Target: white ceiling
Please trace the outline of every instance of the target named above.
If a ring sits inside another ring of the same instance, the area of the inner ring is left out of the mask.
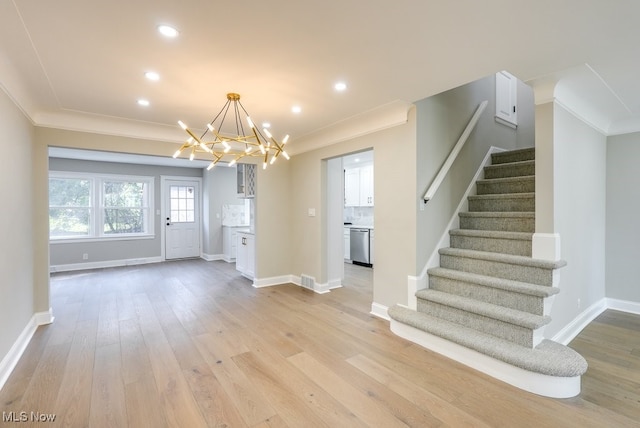
[[[176,121],[180,119],[198,129],[213,118],[225,102],[226,92],[238,92],[254,121],[271,121],[274,136],[291,135],[291,146],[304,144],[305,138],[346,119],[397,101],[410,103],[505,69],[531,84],[551,79],[559,82],[556,90],[577,114],[585,116],[607,135],[640,130],[640,24],[640,1],[565,0],[511,1],[443,0],[328,0],[321,2],[274,0],[257,2],[196,0],[170,1],[0,0],[0,84],[36,125],[117,134],[177,142],[185,138]],[[156,32],[158,24],[171,24],[181,32],[178,38],[168,41]],[[162,76],[159,82],[147,81],[142,74],[151,69]],[[334,82],[344,80],[349,88],[341,94],[333,90]],[[144,109],[135,103],[142,96],[152,104]],[[302,114],[291,114],[293,104],[302,106]]]

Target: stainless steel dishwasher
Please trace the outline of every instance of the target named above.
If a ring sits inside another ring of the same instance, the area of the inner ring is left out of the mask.
[[[350,255],[352,263],[371,267],[370,256],[370,229],[351,228],[350,233]]]

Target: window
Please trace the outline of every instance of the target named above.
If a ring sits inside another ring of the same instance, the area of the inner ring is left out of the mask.
[[[50,172],[49,180],[50,239],[55,240],[84,239],[93,238],[103,239],[153,235],[152,197],[154,177],[111,176],[87,174]]]
[[[171,223],[193,223],[195,220],[195,193],[194,186],[170,185]]]

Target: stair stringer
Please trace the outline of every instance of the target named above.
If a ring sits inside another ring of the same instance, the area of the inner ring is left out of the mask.
[[[561,377],[548,375],[530,371],[517,367],[476,351],[398,321],[391,318],[390,323],[390,328],[393,333],[403,338],[421,346],[518,388],[539,395],[554,398],[569,398],[579,395],[581,388],[581,376]]]
[[[463,195],[459,204],[453,213],[449,222],[445,228],[443,233],[427,262],[423,268],[419,276],[408,276],[407,295],[407,305],[410,309],[417,310],[417,300],[415,293],[420,290],[428,288],[428,277],[427,273],[428,269],[439,266],[439,249],[450,247],[450,238],[449,231],[459,227],[459,213],[467,210],[468,206],[468,196],[476,195],[476,182],[484,177],[484,170],[485,166],[491,165],[491,155],[495,153],[503,152],[508,150],[499,147],[491,146],[488,151],[473,177],[468,187]],[[420,204],[426,203],[421,200]]]

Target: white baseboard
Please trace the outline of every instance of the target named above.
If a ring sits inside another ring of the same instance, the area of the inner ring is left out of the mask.
[[[370,314],[371,314],[380,318],[390,321],[390,318],[388,314],[388,307],[375,302],[373,302],[371,306],[371,309]]]
[[[0,362],[0,390],[1,390],[19,361],[35,332],[38,326],[49,324],[53,322],[54,318],[52,314],[52,310],[50,307],[49,311],[35,313],[25,327],[5,357]]]
[[[566,345],[570,343],[585,327],[599,315],[607,309],[606,299],[601,299],[601,300],[593,304],[579,315],[555,335],[550,339],[561,344]]]
[[[158,256],[159,257],[152,257],[132,259],[116,260],[97,262],[92,262],[72,264],[54,265],[50,265],[50,273],[57,272],[62,272],[82,270],[128,266],[163,262],[162,258]]]
[[[253,288],[260,288],[291,283],[295,283],[293,280],[292,275],[284,275],[280,276],[265,278],[255,278],[253,284]]]
[[[231,259],[228,260],[226,256],[223,254],[209,254],[201,253],[201,258],[207,261],[210,261],[223,260],[227,262],[234,262],[235,260],[236,259],[230,260]]]
[[[640,314],[640,303],[638,302],[627,301],[616,299],[611,298],[607,298],[607,308],[624,312],[636,314]]]

